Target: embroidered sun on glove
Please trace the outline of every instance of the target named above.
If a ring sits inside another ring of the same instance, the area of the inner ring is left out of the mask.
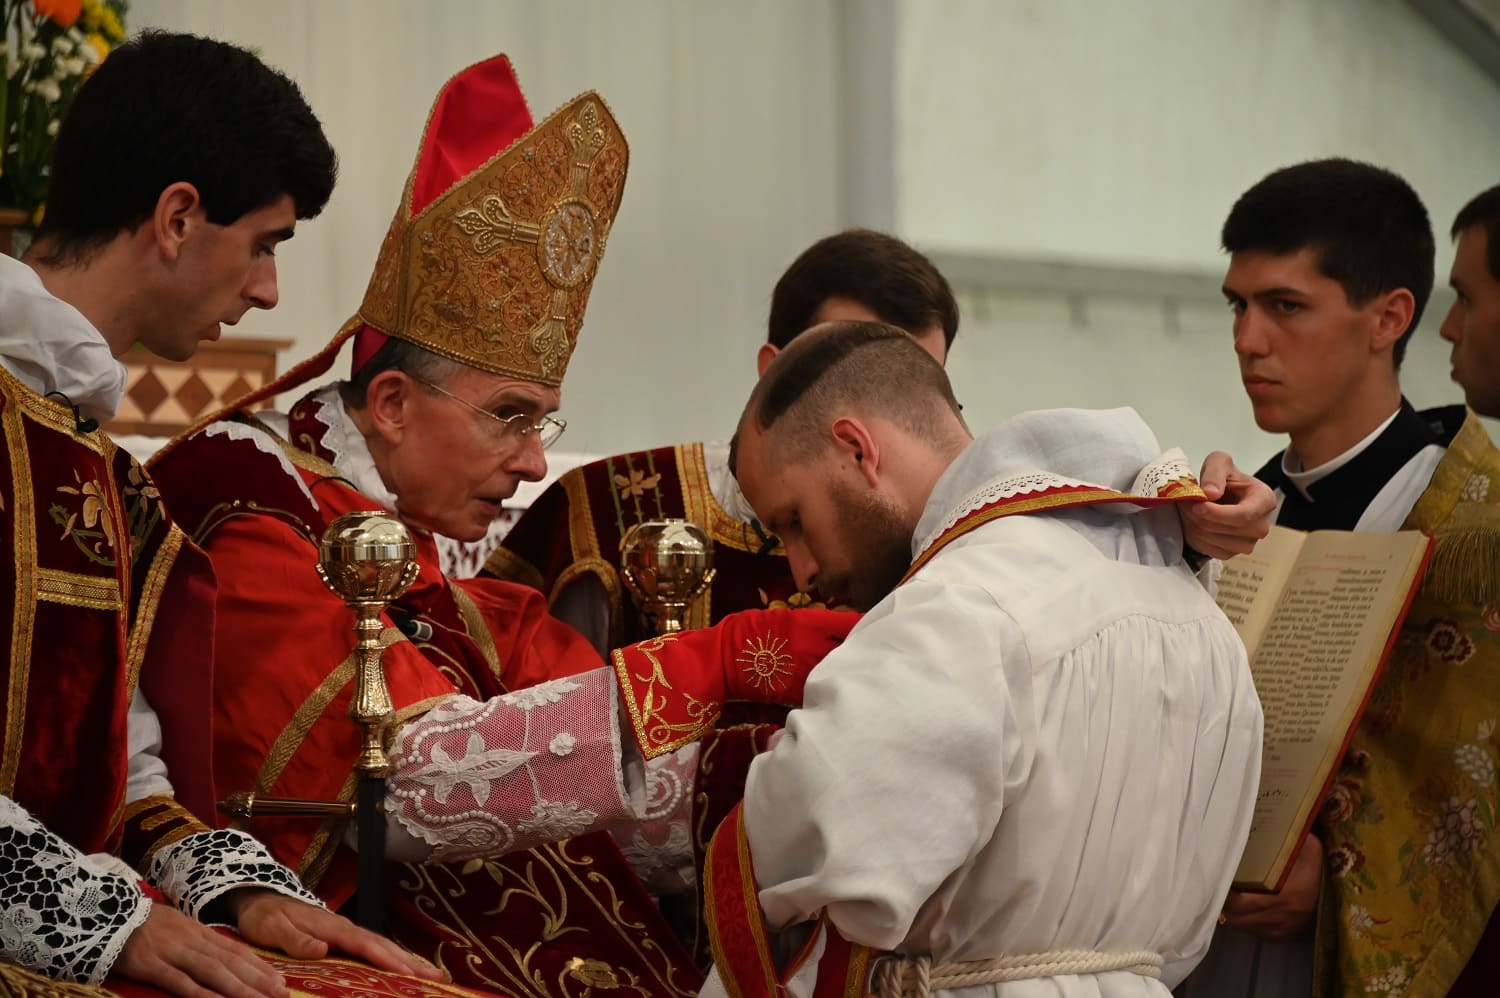
[[[206,906],[230,890],[245,887],[263,888],[322,907],[322,902],[302,886],[293,871],[276,861],[259,841],[246,833],[231,828],[190,835],[157,851],[147,868],[147,880],[159,889],[178,909],[200,921]]]
[[[613,651],[612,661],[638,743],[645,758],[655,758],[698,739],[718,718],[726,701],[747,701],[795,706],[800,703],[807,675],[827,653],[837,647],[860,618],[856,613],[808,608],[745,611],[727,616],[714,627],[665,635]]]

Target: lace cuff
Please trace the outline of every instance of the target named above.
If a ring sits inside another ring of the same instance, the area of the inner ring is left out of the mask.
[[[611,834],[635,873],[654,895],[681,893],[696,886],[696,865],[691,834],[694,788],[701,743],[693,742],[668,755],[651,760],[645,764],[646,796],[645,806],[637,821],[612,828]]]
[[[0,924],[0,956],[53,978],[97,985],[107,976],[131,932],[146,919],[151,903],[131,879],[95,868],[81,852],[46,829],[20,805],[0,795]]]
[[[621,753],[618,696],[609,671],[600,669],[522,689],[481,703],[459,694],[445,698],[424,716],[400,728],[392,749],[387,804],[406,832],[430,846],[429,862],[445,862],[493,856],[599,830],[638,815],[628,782],[639,795],[639,780],[627,781]]]
[[[241,887],[263,888],[322,907],[322,902],[303,887],[293,872],[275,860],[260,842],[244,832],[232,829],[221,829],[191,835],[159,850],[147,868],[147,878],[179,909],[200,921],[206,906],[229,891]]]

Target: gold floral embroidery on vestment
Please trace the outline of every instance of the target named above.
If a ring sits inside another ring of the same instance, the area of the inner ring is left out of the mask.
[[[650,663],[650,670],[632,676],[622,648],[612,651],[612,661],[621,681],[621,689],[635,729],[649,748],[648,759],[672,751],[697,738],[707,726],[722,711],[722,704],[714,700],[702,701],[689,694],[683,694],[683,709],[688,719],[685,723],[669,721],[664,713],[674,688],[668,679],[663,665],[656,653],[677,640],[679,635],[674,633],[660,636],[631,646]],[[645,684],[638,701],[636,696],[637,682]]]
[[[614,475],[614,481],[620,492],[621,498],[640,497],[646,492],[656,490],[661,477],[660,472],[647,476],[644,470],[640,469],[631,470],[630,475],[618,474]]]
[[[57,493],[79,497],[77,504],[68,501],[54,502],[49,508],[49,516],[63,529],[59,537],[72,541],[85,558],[98,565],[112,567],[117,563],[113,553],[117,544],[114,525],[111,521],[102,486],[95,480],[83,481],[74,469],[75,485],[57,486]]]

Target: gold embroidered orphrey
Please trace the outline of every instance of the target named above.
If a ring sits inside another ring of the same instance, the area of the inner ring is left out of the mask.
[[[629,149],[619,126],[598,94],[590,91],[573,100],[410,218],[416,168],[409,178],[395,218],[387,234],[357,319],[385,333],[406,340],[464,364],[500,375],[555,386],[561,383],[582,323],[585,306],[622,193]]]

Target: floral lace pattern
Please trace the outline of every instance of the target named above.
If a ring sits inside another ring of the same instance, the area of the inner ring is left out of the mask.
[[[275,860],[260,842],[248,834],[234,829],[221,829],[188,836],[158,852],[147,869],[147,877],[176,907],[195,918],[199,918],[205,906],[228,891],[243,887],[265,888],[322,907],[322,902],[303,887],[293,872]]]
[[[652,892],[658,895],[684,892],[696,886],[696,873],[691,834],[693,799],[691,791],[695,781],[700,745],[695,741],[671,753],[649,761],[646,765],[646,800],[639,822],[614,828],[611,833],[635,873]]]
[[[130,933],[145,920],[151,904],[131,879],[98,869],[85,856],[61,838],[48,831],[23,808],[9,798],[0,795],[0,898],[0,957],[58,979],[98,985],[110,971]]]
[[[446,862],[493,856],[598,830],[636,817],[639,805],[630,800],[622,767],[617,695],[609,673],[602,669],[533,686],[482,702],[458,695],[447,697],[421,718],[402,727],[395,741],[388,790],[390,809],[402,829],[431,848],[429,861]]]

